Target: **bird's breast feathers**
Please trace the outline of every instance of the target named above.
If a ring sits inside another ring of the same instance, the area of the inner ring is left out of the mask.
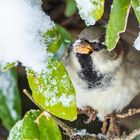
[[[112,113],[114,111],[120,111],[131,102],[132,99],[137,95],[139,91],[138,82],[140,83],[140,80],[137,80],[137,81],[131,77],[126,77],[126,76],[122,74],[117,74],[112,81],[111,85],[105,88],[95,88],[89,89],[81,87],[81,84],[79,83],[75,84],[76,93],[77,97],[77,105],[79,108],[83,108],[87,106],[91,106],[94,109],[98,110],[99,114],[99,115],[102,119],[105,115]]]
[[[140,67],[136,68],[131,67],[127,67],[133,63],[131,61],[130,64],[126,62],[124,63],[122,58],[121,56],[116,60],[109,59],[105,52],[99,52],[94,54],[89,58],[80,58],[80,59],[79,61],[73,54],[72,58],[66,68],[67,68],[68,72],[70,76],[76,91],[77,101],[77,105],[79,108],[83,108],[87,106],[91,106],[94,109],[98,110],[100,118],[115,111],[120,111],[131,102],[132,99],[139,93],[140,89],[140,76],[139,69]],[[78,62],[82,60],[81,59],[85,60],[86,59],[86,60],[84,65],[84,62]]]

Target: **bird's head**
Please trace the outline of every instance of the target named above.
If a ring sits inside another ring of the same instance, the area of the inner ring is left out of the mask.
[[[100,86],[102,80],[104,80],[104,82],[107,82],[110,78],[112,73],[119,67],[122,62],[122,59],[121,54],[117,59],[115,51],[110,51],[112,52],[107,51],[106,47],[102,41],[100,41],[101,37],[100,37],[104,31],[102,28],[97,29],[92,27],[92,30],[88,28],[87,30],[84,30],[85,34],[85,36],[83,32],[79,35],[79,37],[73,44],[68,47],[64,58],[63,61],[66,68],[69,74],[72,78],[76,78],[77,77],[83,81],[84,81],[87,83],[88,87],[99,86]],[[95,34],[93,37],[93,33]],[[89,32],[89,33],[86,32],[90,31]],[[92,33],[92,38],[91,36]],[[98,33],[98,37],[97,35]],[[96,35],[96,39],[95,37]]]

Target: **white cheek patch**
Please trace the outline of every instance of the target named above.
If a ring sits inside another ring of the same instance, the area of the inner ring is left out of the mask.
[[[122,62],[122,56],[121,56],[115,60],[112,60],[108,59],[106,55],[103,55],[105,54],[101,51],[99,52],[95,52],[93,53],[95,54],[91,55],[96,69],[99,71],[103,74],[115,71],[116,68],[119,67]]]

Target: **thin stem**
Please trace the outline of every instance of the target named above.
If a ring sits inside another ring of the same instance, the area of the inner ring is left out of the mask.
[[[29,92],[25,89],[23,89],[23,93],[34,103],[37,107],[43,111],[45,110],[41,107],[41,106],[37,104]]]
[[[51,114],[51,116],[57,123],[66,133],[67,135],[71,137],[74,132],[73,128],[70,127],[57,118],[53,115],[45,110],[34,100],[32,96],[27,90],[28,89],[24,89],[23,92],[36,106],[43,111],[47,112],[50,116]]]
[[[136,109],[129,109],[127,113],[123,114],[116,114],[117,117],[121,119],[123,119],[134,115],[140,113],[140,108]]]

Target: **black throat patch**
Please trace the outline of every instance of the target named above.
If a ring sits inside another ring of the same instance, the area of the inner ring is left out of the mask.
[[[86,81],[86,82],[88,86],[88,88],[97,88],[101,87],[104,88],[103,81],[105,80],[106,82],[105,83],[106,85],[104,86],[108,86],[107,82],[108,83],[110,83],[111,78],[112,79],[110,75],[107,79],[106,77],[105,79],[106,75],[102,75],[102,74],[95,70],[94,65],[92,61],[92,59],[90,55],[88,54],[79,54],[77,53],[76,55],[81,66],[81,70],[82,71],[78,72],[80,78]]]

